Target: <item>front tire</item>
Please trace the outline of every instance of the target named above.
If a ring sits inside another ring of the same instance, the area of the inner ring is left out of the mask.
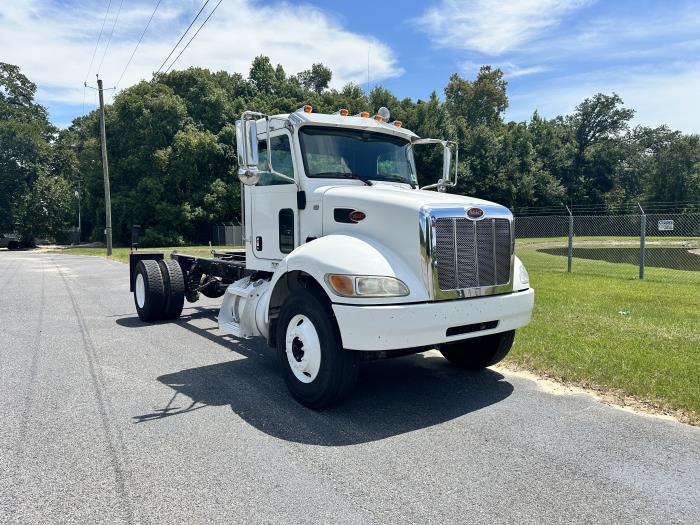
[[[451,343],[442,344],[438,348],[444,357],[452,364],[464,368],[475,370],[482,369],[500,362],[508,353],[512,347],[515,335],[515,330],[474,338],[465,339]]]
[[[329,306],[318,294],[305,290],[294,291],[282,307],[276,330],[276,346],[285,381],[293,397],[302,404],[313,409],[320,409],[337,404],[349,395],[355,386],[358,375],[358,363],[354,353],[343,349],[338,329]]]
[[[134,285],[134,301],[139,318],[145,322],[151,322],[161,320],[163,317],[166,299],[164,279],[158,262],[154,260],[142,260],[138,262],[135,270]]]

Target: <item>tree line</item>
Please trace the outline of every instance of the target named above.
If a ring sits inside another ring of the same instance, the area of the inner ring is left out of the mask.
[[[501,70],[483,66],[473,80],[452,74],[440,98],[435,91],[427,100],[399,99],[379,85],[368,93],[352,82],[339,90],[329,88],[332,72],[320,63],[292,76],[263,56],[254,59],[248,75],[196,68],[159,74],[119,92],[105,110],[112,199],[113,234],[116,243],[129,244],[132,224],[141,224],[143,245],[176,245],[206,242],[211,238],[211,223],[238,221],[240,212],[234,121],[246,109],[272,114],[292,112],[306,103],[325,114],[347,107],[351,114],[388,107],[394,117],[421,136],[455,140],[459,145],[459,183],[453,191],[499,202],[510,207],[561,206],[571,202],[614,208],[639,201],[685,202],[700,201],[700,136],[671,130],[667,127],[630,126],[634,113],[617,94],[597,94],[581,102],[572,114],[548,119],[535,112],[527,122],[506,122],[503,115],[508,106],[507,83]],[[0,231],[17,231],[24,239],[61,237],[66,228],[76,224],[76,190],[81,192],[83,235],[87,240],[104,240],[104,202],[98,111],[74,119],[68,128],[58,129],[49,122],[47,109],[35,102],[36,87],[16,66],[0,62]],[[441,161],[437,151],[426,150],[416,158],[420,184],[435,182]]]

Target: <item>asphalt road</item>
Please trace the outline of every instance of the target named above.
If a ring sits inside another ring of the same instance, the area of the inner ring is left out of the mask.
[[[643,523],[700,523],[700,429],[662,419],[629,413],[603,405],[587,395],[555,395],[518,376],[490,371],[464,374],[433,353],[365,364],[356,395],[342,407],[314,414],[288,397],[273,354],[264,346],[222,337],[216,326],[216,301],[187,306],[180,321],[146,326],[137,319],[128,286],[128,266],[97,258],[0,251],[0,523]]]

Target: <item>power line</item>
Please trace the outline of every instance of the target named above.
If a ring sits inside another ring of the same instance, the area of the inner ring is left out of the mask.
[[[93,65],[95,56],[100,43],[104,28],[111,6],[111,0],[109,0],[106,12],[105,13],[100,31],[98,37],[90,62],[84,81],[83,101],[82,106],[82,113],[85,114],[86,88],[86,83]]]
[[[158,0],[154,9],[134,49],[119,78],[115,86],[116,87],[119,85],[123,77],[134,57],[144,36],[148,29],[160,4],[161,4],[162,0]]]
[[[166,58],[154,74],[154,76],[158,74],[162,69],[172,55],[173,53],[182,41],[191,28],[202,12],[210,0],[206,0],[205,2],[187,28],[178,41],[172,49]]]
[[[85,83],[87,82],[94,60],[101,38],[104,28],[109,11],[111,7],[111,0],[109,0],[108,4],[98,38],[95,46],[87,73],[84,82]]]
[[[115,17],[114,21],[109,38],[108,37],[107,43],[102,56],[100,63],[98,67],[97,74],[99,74],[109,47],[114,31],[116,24],[118,20],[123,3],[123,0],[121,0],[119,6],[117,13]]]
[[[200,31],[211,17],[222,2],[224,0],[220,0],[204,21],[184,47],[174,60],[173,60],[168,68],[165,72],[167,73],[184,52]]]

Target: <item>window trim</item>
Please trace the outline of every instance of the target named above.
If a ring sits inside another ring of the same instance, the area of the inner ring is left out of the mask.
[[[413,160],[411,152],[411,141],[391,134],[378,131],[373,131],[357,128],[345,128],[334,126],[307,124],[298,128],[297,133],[303,166],[304,174],[307,178],[320,180],[324,179],[345,180],[354,180],[341,177],[317,176],[311,175],[308,165],[303,133],[307,129],[319,129],[333,131],[346,131],[350,129],[357,132],[365,132],[399,140],[404,140],[407,147],[406,154],[408,164],[411,175],[415,180],[409,180],[401,182],[394,180],[377,178],[365,179],[367,180],[389,182],[398,182],[411,185],[412,186],[418,184],[415,165],[410,162]]]
[[[298,172],[296,165],[295,152],[291,133],[285,129],[270,133],[270,140],[272,140],[280,137],[284,137],[287,139],[292,163],[293,178],[297,185],[299,181]],[[261,139],[259,134],[258,137],[258,153],[260,157],[260,143],[265,144],[266,147],[267,138],[264,134]],[[290,181],[283,184],[271,184],[257,185],[254,187],[286,186],[285,185],[294,183]],[[260,171],[268,174],[267,169]],[[265,168],[267,168],[267,160],[265,163]],[[266,155],[270,153],[265,150]]]

